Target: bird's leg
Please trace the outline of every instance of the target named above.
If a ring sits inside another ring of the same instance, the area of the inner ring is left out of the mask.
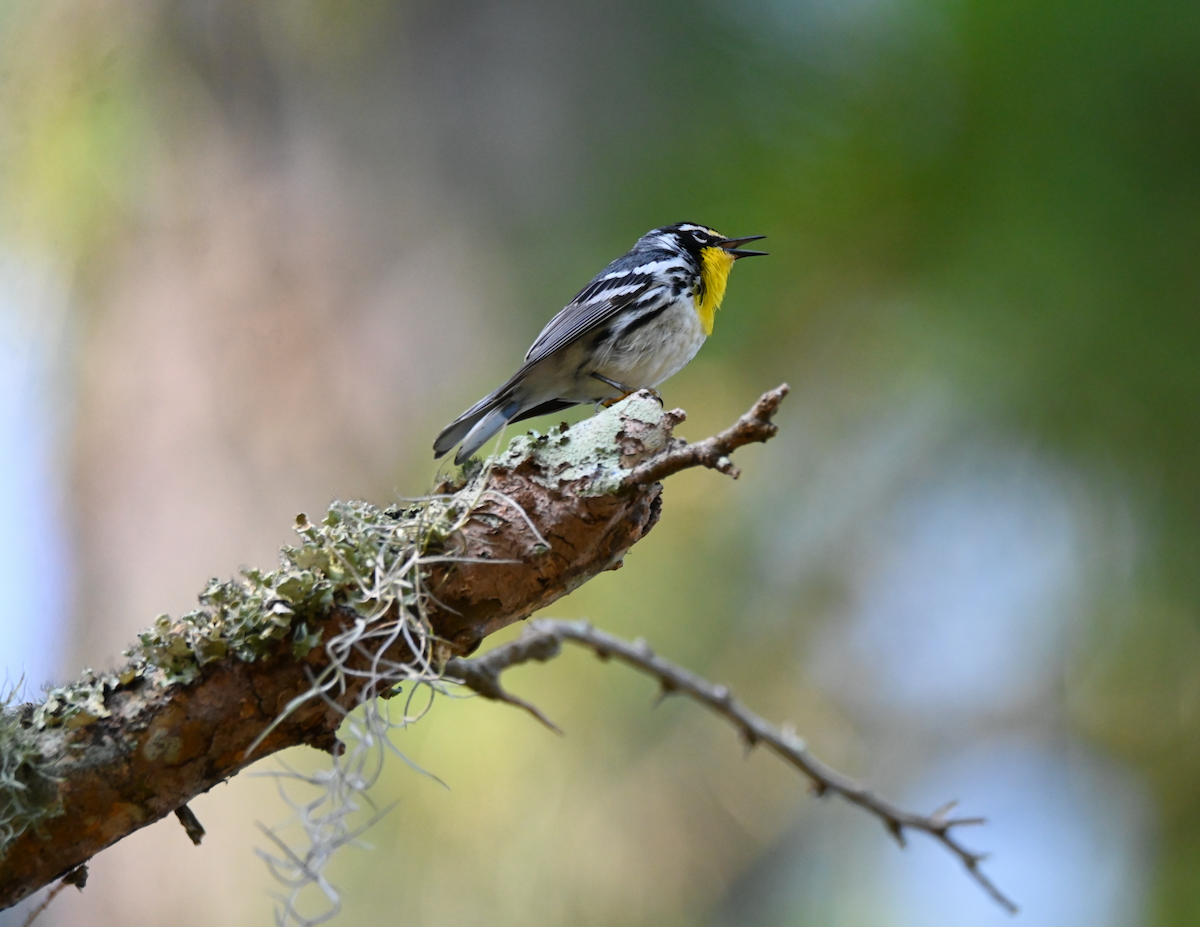
[[[637,389],[631,388],[617,381],[611,379],[597,372],[591,372],[592,377],[619,391],[621,395],[616,397],[604,400],[597,401],[597,412],[601,407],[608,408],[638,391]],[[662,405],[662,401],[657,391],[650,389],[649,390]]]
[[[636,390],[621,383],[605,376],[597,372],[592,372],[590,376],[610,386],[623,394],[622,398],[632,394]]]

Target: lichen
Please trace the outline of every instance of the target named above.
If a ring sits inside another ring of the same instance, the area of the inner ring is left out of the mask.
[[[100,675],[88,669],[77,682],[47,690],[45,699],[30,712],[30,726],[35,730],[57,727],[75,729],[109,716],[107,694],[140,681],[161,685],[190,684],[198,680],[205,665],[230,655],[250,663],[274,651],[280,641],[290,640],[293,654],[301,658],[321,640],[315,622],[335,601],[365,613],[371,606],[370,586],[362,581],[376,566],[441,535],[414,529],[414,520],[383,511],[366,503],[334,503],[318,526],[301,514],[296,521],[301,544],[283,549],[279,570],[246,569],[239,578],[225,581],[211,579],[199,596],[199,607],[176,619],[161,614],[125,654],[129,662],[115,672]]]
[[[47,689],[45,701],[33,708],[31,713],[32,727],[39,729],[49,726],[62,726],[69,730],[84,726],[100,718],[110,717],[110,712],[105,704],[105,691],[119,686],[119,678],[115,675],[100,675],[90,668],[84,670],[79,680],[69,685]]]
[[[36,827],[42,821],[62,813],[62,808],[52,761],[43,751],[45,746],[28,725],[28,705],[15,710],[7,698],[0,706],[0,859],[4,858],[11,843],[28,829]]]
[[[66,735],[111,716],[109,697],[117,691],[143,686],[190,685],[200,679],[207,664],[230,657],[250,663],[276,652],[287,641],[294,656],[300,659],[321,643],[320,620],[335,603],[354,610],[368,622],[398,604],[405,615],[420,615],[418,566],[452,547],[452,540],[484,492],[491,468],[515,468],[529,462],[532,478],[551,488],[574,482],[575,491],[590,495],[619,491],[629,470],[623,465],[629,421],[655,441],[666,440],[661,405],[647,394],[638,394],[578,424],[515,438],[501,456],[487,464],[469,463],[450,487],[453,492],[383,509],[364,502],[333,503],[319,524],[300,514],[295,526],[301,542],[282,549],[278,570],[247,569],[235,580],[210,580],[199,596],[199,607],[176,619],[161,614],[125,653],[127,663],[111,673],[86,672],[73,683],[49,689],[40,705],[26,705],[19,715],[0,702],[0,859],[17,836],[60,810],[53,763]]]
[[[211,579],[199,597],[199,607],[177,619],[162,614],[125,654],[129,661],[117,671],[102,674],[87,669],[76,682],[48,689],[40,704],[26,704],[19,714],[0,702],[0,859],[15,838],[59,809],[54,766],[57,751],[46,748],[61,738],[56,732],[71,732],[111,716],[109,696],[119,690],[140,685],[187,685],[199,680],[205,665],[229,656],[251,663],[277,650],[281,641],[289,641],[291,652],[299,659],[321,642],[317,621],[336,602],[366,615],[377,611],[381,595],[395,600],[395,578],[386,574],[413,552],[444,539],[429,511],[449,512],[450,506],[421,504],[410,509],[383,511],[369,503],[335,503],[317,526],[300,514],[296,526],[301,544],[283,549],[277,571],[245,570],[239,578],[226,581]]]
[[[619,491],[629,471],[621,462],[625,452],[621,438],[631,420],[653,428],[661,424],[665,414],[660,403],[645,391],[629,397],[616,405],[572,426],[551,428],[545,435],[534,432],[515,438],[495,462],[495,466],[512,469],[529,459],[535,466],[533,480],[549,489],[568,483],[587,482],[578,489],[583,496],[604,495]],[[651,432],[665,438],[665,431],[656,430]]]

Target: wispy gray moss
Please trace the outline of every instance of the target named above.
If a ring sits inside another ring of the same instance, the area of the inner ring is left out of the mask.
[[[0,859],[9,845],[21,834],[41,821],[62,812],[52,760],[43,753],[46,745],[28,726],[29,706],[13,707],[9,700],[0,706]]]

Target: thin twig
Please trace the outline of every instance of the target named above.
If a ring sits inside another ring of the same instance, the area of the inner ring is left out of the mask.
[[[21,927],[30,927],[34,922],[48,907],[59,894],[69,885],[75,885],[81,892],[87,882],[88,870],[86,864],[82,864],[69,871],[47,895],[40,904],[33,909],[23,923]]]
[[[528,630],[521,637],[476,659],[454,658],[446,663],[443,678],[450,682],[458,682],[486,698],[512,705],[526,711],[555,733],[562,735],[563,731],[532,704],[506,691],[500,684],[500,673],[509,667],[531,661],[545,662],[561,653],[561,644],[558,636],[529,634]]]
[[[750,410],[731,427],[698,443],[689,445],[681,439],[672,439],[668,449],[634,468],[625,480],[627,485],[649,485],[681,470],[696,466],[702,466],[717,470],[736,479],[740,476],[740,469],[733,464],[729,456],[736,449],[750,443],[763,443],[775,435],[779,429],[771,420],[791,388],[785,383],[761,396]],[[682,418],[682,411],[672,413]]]
[[[36,906],[22,924],[22,927],[30,927],[34,922],[63,890],[67,887],[67,883],[61,882],[50,890],[40,904]]]
[[[657,679],[665,695],[684,694],[730,721],[750,748],[761,744],[808,776],[817,795],[835,794],[875,815],[901,846],[905,845],[905,830],[925,833],[944,846],[963,864],[972,878],[1005,910],[1015,914],[1018,909],[979,868],[985,856],[968,849],[955,836],[954,828],[985,823],[981,817],[947,817],[955,802],[950,802],[927,816],[905,810],[879,797],[853,779],[819,761],[789,726],[775,727],[737,701],[728,688],[711,682],[656,655],[643,640],[630,642],[592,627],[587,621],[534,620],[521,637],[474,660],[456,659],[449,662],[446,671],[485,697],[518,705],[543,720],[540,711],[502,690],[498,675],[505,669],[533,660],[543,662],[559,654],[562,641],[570,641],[589,649],[602,659],[615,658]]]

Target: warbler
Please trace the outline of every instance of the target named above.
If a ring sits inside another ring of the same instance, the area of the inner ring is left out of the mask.
[[[713,331],[714,316],[724,297],[729,273],[736,259],[766,254],[739,246],[766,236],[728,238],[708,227],[692,223],[679,223],[650,231],[638,239],[631,250],[605,267],[547,324],[528,351],[520,369],[501,386],[480,400],[442,430],[433,445],[436,460],[462,441],[454,462],[461,464],[507,424],[559,411],[584,402],[611,403],[642,388],[654,388],[687,365]]]

